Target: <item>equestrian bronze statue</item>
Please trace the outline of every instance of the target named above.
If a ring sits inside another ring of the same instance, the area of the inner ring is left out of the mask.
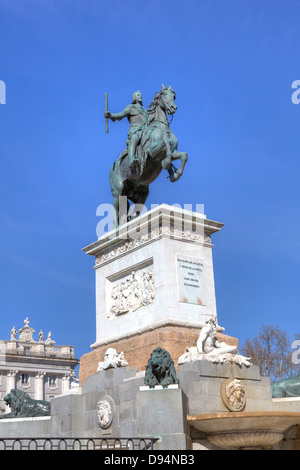
[[[119,225],[119,198],[123,196],[127,197],[127,215],[130,201],[135,205],[130,220],[138,216],[149,194],[149,186],[159,175],[163,169],[167,170],[171,182],[177,182],[183,173],[188,157],[187,153],[177,151],[178,140],[171,130],[168,120],[168,115],[173,115],[177,108],[175,101],[176,96],[173,88],[163,86],[156,94],[147,111],[142,104],[142,96],[139,90],[132,95],[132,103],[124,108],[122,112],[113,114],[106,110],[103,117],[113,121],[120,120],[127,116],[130,126],[125,149],[111,167],[109,177],[113,197],[114,217],[114,225],[117,229]],[[180,166],[177,170],[172,162],[180,160]],[[130,219],[126,216],[125,222]]]

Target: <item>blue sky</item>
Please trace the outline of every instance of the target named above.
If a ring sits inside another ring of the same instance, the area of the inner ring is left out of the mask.
[[[152,184],[147,204],[204,204],[206,217],[226,224],[221,232],[213,236],[213,251],[218,319],[227,334],[238,337],[241,343],[257,334],[261,325],[279,325],[292,339],[299,331],[299,265],[300,261],[299,182],[300,106],[292,103],[292,82],[300,79],[299,45],[300,41],[300,2],[292,0],[126,0],[0,0],[0,79],[6,83],[6,105],[0,105],[1,215],[0,340],[9,339],[12,326],[22,327],[27,316],[37,335],[41,328],[46,335],[50,331],[57,344],[73,344],[77,358],[91,350],[90,346],[95,340],[95,304],[93,258],[85,255],[81,249],[96,240],[97,206],[112,201],[108,177],[109,167],[124,148],[128,129],[128,122],[110,123],[109,134],[105,134],[104,95],[108,91],[110,112],[118,112],[131,101],[132,91],[142,90],[144,106],[148,106],[161,84],[170,85],[176,92],[178,109],[171,126],[179,142],[178,149],[188,153],[189,158],[183,177],[175,184],[170,184],[166,171]]]

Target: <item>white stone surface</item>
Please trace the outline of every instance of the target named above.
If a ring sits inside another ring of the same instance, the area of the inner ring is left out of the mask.
[[[124,353],[122,352],[118,354],[117,351],[113,348],[108,348],[104,356],[104,360],[103,362],[99,362],[98,365],[97,372],[111,368],[125,367],[129,363],[125,360]]]
[[[272,398],[273,408],[276,411],[283,411],[296,412],[300,413],[300,396],[298,397],[290,397],[276,398]]]
[[[139,389],[141,391],[152,391],[161,390],[178,389],[179,387],[179,385],[177,384],[169,384],[168,386],[156,385],[154,387],[144,386],[140,386]]]
[[[224,342],[219,342],[215,336],[217,332],[225,329],[217,325],[216,317],[212,317],[207,320],[200,332],[196,346],[188,347],[186,348],[185,353],[178,358],[178,365],[199,360],[203,360],[210,361],[217,364],[220,363],[234,363],[240,365],[244,365],[249,368],[252,363],[250,362],[251,358],[245,357],[239,354],[236,346],[229,345]]]
[[[51,416],[42,416],[40,417],[31,417],[13,418],[5,418],[0,420],[0,426],[1,424],[10,423],[24,423],[42,421],[49,421],[51,420]]]

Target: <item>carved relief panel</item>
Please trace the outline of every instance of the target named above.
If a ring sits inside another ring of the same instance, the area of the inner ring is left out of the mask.
[[[145,267],[129,271],[123,276],[114,280],[107,280],[107,287],[106,291],[107,295],[107,305],[106,316],[108,320],[110,320],[120,315],[135,311],[140,308],[154,302],[155,296],[154,284],[153,265],[150,265]]]

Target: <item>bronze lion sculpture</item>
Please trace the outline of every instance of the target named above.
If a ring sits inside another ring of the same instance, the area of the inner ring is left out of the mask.
[[[171,384],[179,384],[179,380],[176,376],[176,372],[173,360],[168,352],[159,347],[153,350],[147,364],[145,374],[144,384],[150,386],[148,387],[153,388],[157,385],[162,385],[164,388]]]
[[[50,415],[50,402],[42,400],[37,400],[33,399],[26,393],[21,390],[12,389],[4,398],[5,403],[10,406],[11,412],[0,416],[0,419],[12,418],[27,417],[31,417],[46,416]]]
[[[289,378],[280,380],[272,384],[272,398],[293,397],[300,397],[300,370],[298,374],[299,375]]]

